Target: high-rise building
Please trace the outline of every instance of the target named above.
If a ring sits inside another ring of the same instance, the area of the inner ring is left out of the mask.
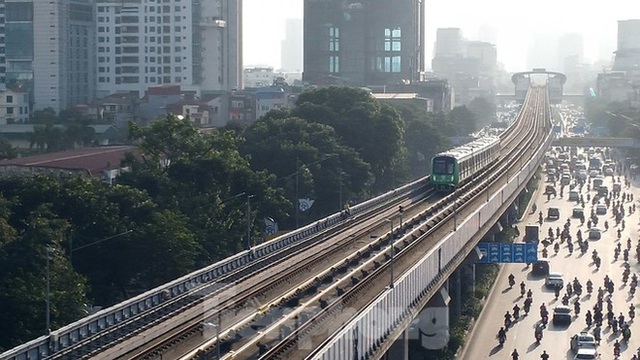
[[[558,37],[556,34],[548,33],[535,33],[527,58],[527,65],[529,69],[538,68],[544,68],[551,71],[561,71],[561,66],[558,61],[557,49]]]
[[[465,40],[463,36],[461,28],[438,28],[436,34],[436,41],[435,45],[434,58],[457,57],[463,57],[465,53]]]
[[[0,21],[4,36],[0,38],[0,83],[9,88],[20,88],[29,92],[30,110],[50,108],[59,111],[77,103],[85,103],[93,99],[95,91],[95,70],[93,0],[7,0],[0,2]]]
[[[629,20],[622,20],[618,21],[617,49],[615,55],[613,70],[624,71],[640,71],[640,19],[631,19]]]
[[[287,19],[285,29],[285,38],[282,42],[281,51],[281,67],[284,72],[302,72],[303,60],[303,28],[302,19]]]
[[[341,0],[304,0],[304,57],[303,80],[312,84],[339,83],[358,86],[371,85],[383,85],[395,83],[418,81],[424,69],[424,26],[425,2],[421,0],[375,0],[355,2],[348,2]]]
[[[242,65],[241,0],[135,0],[98,0],[96,7],[97,53],[97,82],[98,96],[103,97],[116,92],[137,92],[140,96],[151,86],[164,84],[179,85],[184,91],[203,92],[237,89],[242,86]]]
[[[584,62],[584,42],[582,34],[578,33],[568,33],[561,36],[558,41],[558,63],[561,65],[559,70],[567,73],[575,71],[576,68]]]

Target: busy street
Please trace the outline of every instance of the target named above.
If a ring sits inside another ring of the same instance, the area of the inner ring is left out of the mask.
[[[548,152],[542,170],[538,190],[534,195],[524,218],[517,225],[521,233],[516,242],[523,242],[525,226],[539,228],[538,262],[534,264],[504,264],[499,276],[463,352],[462,359],[640,359],[640,327],[634,319],[639,303],[636,293],[637,279],[640,268],[638,261],[640,250],[640,212],[636,212],[640,183],[635,177],[636,168],[614,150],[594,148],[586,149],[554,148]]]

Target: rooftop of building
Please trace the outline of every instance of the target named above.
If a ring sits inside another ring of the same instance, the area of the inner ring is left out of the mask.
[[[375,99],[380,100],[391,100],[395,99],[402,100],[414,99],[419,97],[419,94],[415,93],[373,93],[372,95]]]
[[[111,170],[120,168],[126,153],[136,153],[136,146],[121,145],[119,146],[111,146],[91,148],[87,148],[29,156],[12,159],[0,160],[0,166],[13,166],[32,167],[51,168],[69,170],[85,170],[92,176],[98,175],[105,170]]]

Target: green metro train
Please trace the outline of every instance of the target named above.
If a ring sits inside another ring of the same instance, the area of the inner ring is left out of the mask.
[[[435,185],[437,191],[448,192],[452,191],[483,168],[497,160],[501,154],[500,138],[491,136],[478,139],[466,144],[438,154],[432,159],[431,182]]]

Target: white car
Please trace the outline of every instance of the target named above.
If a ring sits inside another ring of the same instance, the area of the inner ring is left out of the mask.
[[[597,344],[594,336],[585,331],[586,332],[581,332],[573,335],[570,341],[570,345],[571,349],[575,352],[582,348],[596,348]]]
[[[557,287],[562,288],[564,285],[562,274],[557,272],[550,272],[547,276],[545,281],[545,285],[548,287]]]
[[[574,360],[589,360],[600,359],[600,356],[595,348],[579,348],[577,352],[574,357]]]

